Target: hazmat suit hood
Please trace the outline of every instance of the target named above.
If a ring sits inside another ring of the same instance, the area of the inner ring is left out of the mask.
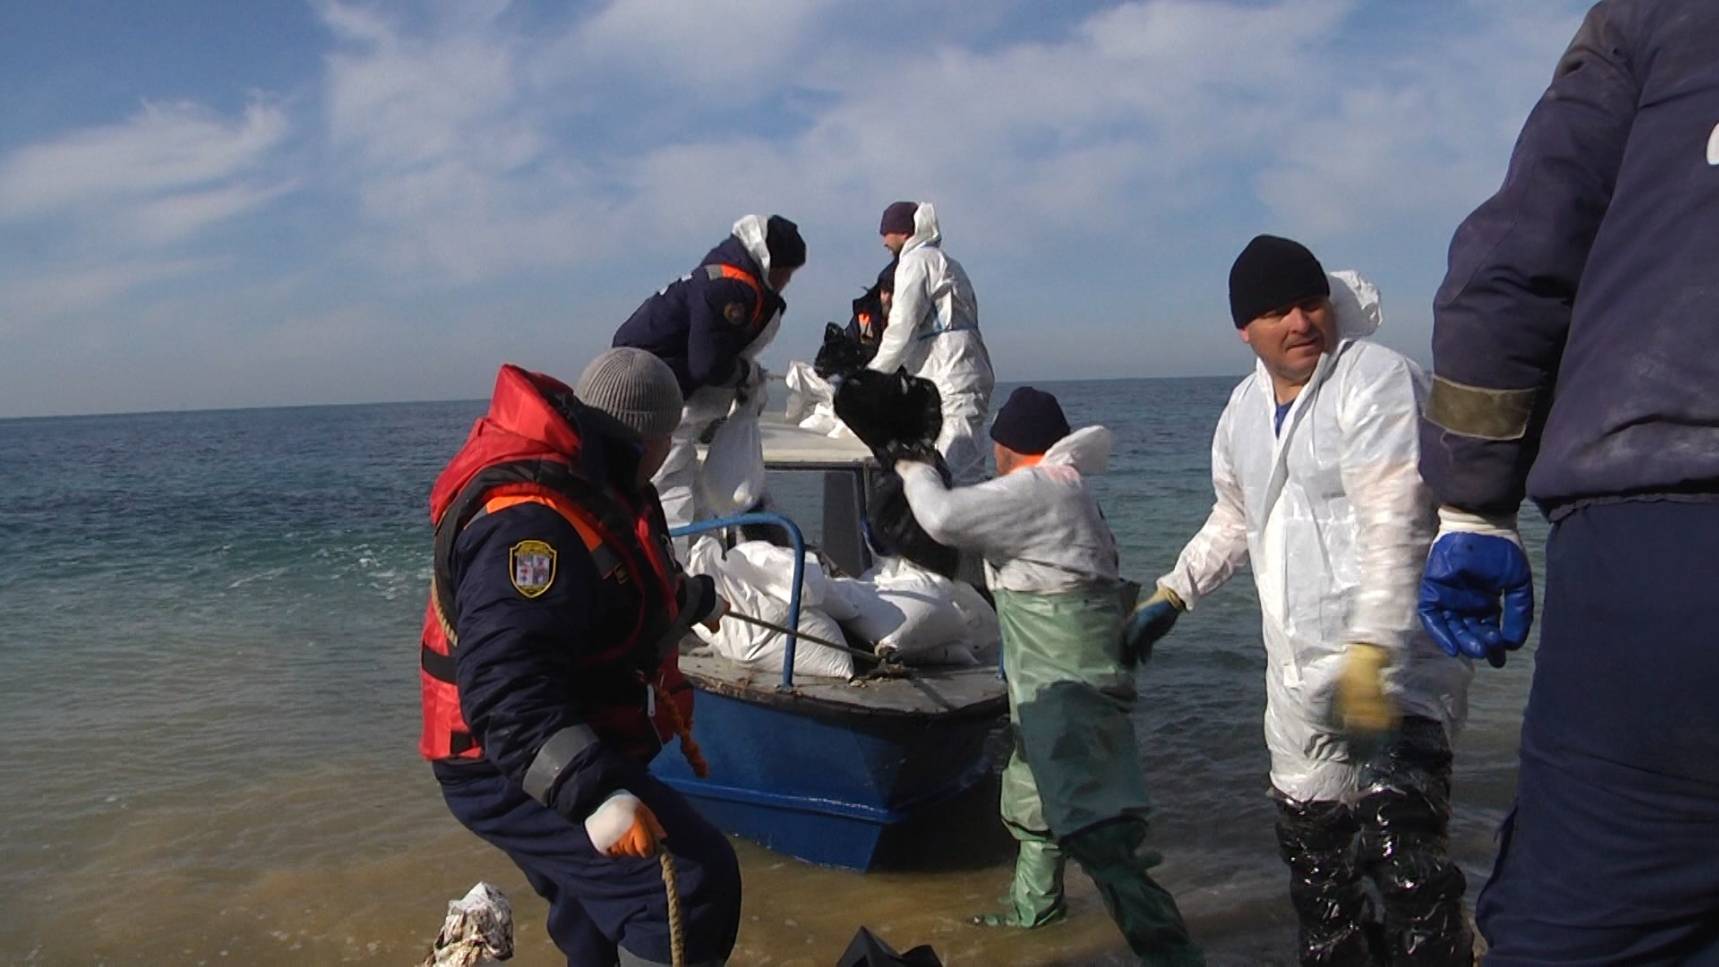
[[[732,227],[732,237],[740,242],[760,269],[758,281],[765,291],[775,294],[775,290],[770,286],[771,259],[767,244],[768,216],[751,214],[740,218]],[[785,306],[780,297],[775,296],[776,309],[761,332],[745,350],[740,354],[750,362],[756,362],[760,353],[771,344],[779,331]],[[760,395],[758,402],[762,405],[764,398]]]
[[[1375,334],[1382,324],[1382,315],[1379,292],[1376,286],[1351,269],[1327,274],[1331,292],[1329,297],[1336,315],[1339,341],[1366,338]]]
[[[902,251],[903,255],[915,249],[926,246],[939,246],[941,241],[940,230],[935,209],[932,203],[922,202],[916,208],[914,217],[915,231],[904,244]]]
[[[1103,426],[1089,426],[1069,433],[1049,448],[1038,463],[1039,467],[1070,466],[1083,476],[1102,474],[1107,470],[1113,439],[1111,432]]]
[[[761,270],[759,282],[767,288],[769,287],[768,279],[771,268],[770,254],[766,245],[767,229],[767,215],[749,214],[736,221],[732,228],[732,236],[742,244],[749,255]]]

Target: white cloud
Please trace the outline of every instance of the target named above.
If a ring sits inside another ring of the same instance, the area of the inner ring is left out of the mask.
[[[660,0],[620,0],[544,36],[522,33],[506,17],[472,15],[455,30],[440,21],[409,28],[345,6],[322,8],[339,42],[325,75],[328,128],[365,222],[360,245],[397,275],[468,284],[522,269],[574,264],[620,248],[641,251],[705,235],[747,209],[783,210],[810,224],[864,223],[874,207],[903,194],[935,197],[999,252],[1023,256],[1046,236],[1152,226],[1175,218],[1219,186],[1205,170],[1215,158],[1265,154],[1280,134],[1313,111],[1332,72],[1309,54],[1339,29],[1355,0],[1289,0],[1270,6],[1176,0],[1130,3],[1093,14],[1060,36],[978,51],[932,37],[890,37],[887,30],[858,36],[821,5],[742,4],[705,17]],[[576,119],[590,113],[623,128],[630,102],[592,106],[590,91],[610,81],[609,71],[680,95],[678,132],[629,151],[585,144]],[[706,115],[768,99],[774,109],[803,78],[816,92],[777,135],[763,136],[753,126],[712,124]]]
[[[338,4],[325,8],[342,46],[327,58],[327,121],[330,138],[336,148],[353,151],[368,171],[395,172],[457,158],[483,169],[505,171],[531,161],[542,148],[541,139],[509,117],[518,105],[519,89],[511,40],[487,24],[467,25],[464,32],[422,40],[397,31],[381,20],[365,17],[355,29],[352,22],[357,15]]]
[[[34,217],[74,208],[92,208],[143,196],[208,185],[250,172],[283,140],[288,130],[285,114],[278,106],[258,102],[247,107],[240,118],[227,121],[190,102],[148,104],[125,122],[78,131],[49,142],[18,149],[0,163],[0,217]]]
[[[1470,4],[1476,25],[1419,50],[1379,52],[1345,75],[1326,110],[1303,117],[1296,140],[1260,169],[1255,183],[1260,196],[1283,219],[1324,235],[1377,229],[1382,222],[1431,216],[1440,225],[1464,214],[1500,184],[1507,155],[1522,118],[1551,77],[1551,68],[1572,33],[1582,7],[1568,1],[1535,6],[1523,4]]]
[[[0,160],[0,231],[28,233],[29,244],[9,246],[10,255],[0,274],[0,330],[14,336],[59,334],[63,342],[93,338],[97,330],[120,340],[147,297],[183,285],[206,289],[230,261],[226,256],[198,250],[191,242],[199,233],[257,210],[293,189],[295,181],[271,177],[266,169],[290,132],[281,107],[255,100],[237,117],[225,118],[189,102],[148,103],[124,122],[87,128],[16,149]]]
[[[774,355],[808,350],[817,329],[886,258],[872,233],[880,206],[900,196],[938,200],[951,248],[975,278],[1003,374],[1037,376],[1085,351],[1073,345],[1044,346],[1035,321],[1055,312],[1097,341],[1125,342],[1103,357],[1107,374],[1162,370],[1232,338],[1222,327],[1146,358],[1151,339],[1117,340],[1113,332],[1171,333],[1181,319],[1222,311],[1221,279],[1234,245],[1256,229],[1288,230],[1337,247],[1387,231],[1437,237],[1497,184],[1514,134],[1587,0],[1531,0],[1380,7],[1357,0],[1136,0],[1082,13],[1030,2],[962,9],[887,0],[874,7],[751,0],[706,10],[663,0],[619,0],[568,12],[484,2],[415,9],[323,2],[316,9],[331,39],[303,96],[259,96],[230,116],[189,102],[149,102],[127,120],[63,135],[0,155],[0,230],[70,236],[47,254],[14,259],[0,277],[0,320],[13,329],[55,319],[223,319],[237,284],[211,265],[214,230],[266,210],[288,216],[235,246],[257,285],[292,278],[268,298],[277,324],[214,330],[228,359],[269,372],[272,398],[287,396],[295,372],[310,392],[334,394],[323,374],[389,366],[389,394],[418,372],[459,371],[500,327],[487,307],[518,292],[515,318],[534,320],[545,347],[569,338],[548,321],[576,300],[578,345],[595,344],[646,291],[685,268],[744,211],[779,211],[801,222],[814,256],[789,295],[794,328]],[[1393,310],[1429,303],[1439,264],[1417,258],[1388,295]],[[411,366],[392,365],[409,317],[449,329],[446,338],[415,340]],[[275,233],[285,226],[316,238],[315,251],[274,255]]]
[[[181,193],[139,202],[115,215],[115,220],[123,229],[127,237],[143,244],[163,244],[186,238],[207,227],[261,207],[298,186],[297,180],[265,185],[237,184]]]
[[[1310,55],[1330,39],[1354,4],[1348,0],[1291,0],[1268,7],[1181,0],[1126,4],[1091,15],[1064,35],[981,50],[937,42],[876,47],[868,69],[827,78],[824,102],[799,132],[783,138],[740,137],[675,143],[648,149],[626,167],[629,223],[684,232],[735,211],[735,198],[768,197],[775,208],[826,225],[865,224],[883,203],[900,196],[934,197],[950,215],[951,237],[967,239],[962,251],[1025,258],[1062,238],[1077,240],[1108,232],[1149,232],[1184,216],[1205,197],[1225,189],[1206,170],[1216,161],[1264,157],[1282,134],[1315,109],[1331,72]]]
[[[831,0],[740,0],[715,6],[689,5],[679,0],[614,0],[549,46],[536,61],[536,76],[546,83],[587,78],[598,72],[617,72],[633,83],[677,89],[697,102],[747,100],[772,93],[794,77],[793,71],[809,52],[832,40],[822,29],[822,14],[833,6]]]
[[[357,197],[361,224],[353,248],[402,278],[464,284],[531,268],[576,261],[590,250],[581,233],[581,174],[577,167],[550,155],[550,139],[541,120],[542,111],[522,82],[519,61],[527,39],[510,34],[496,21],[500,7],[468,9],[454,22],[439,21],[418,32],[343,5],[329,4],[322,10],[339,43],[328,59],[324,85],[328,138],[339,154],[339,177]]]
[[[21,333],[24,329],[97,308],[141,286],[169,279],[191,276],[212,269],[216,263],[201,259],[111,261],[68,268],[42,269],[0,281],[0,332]]]

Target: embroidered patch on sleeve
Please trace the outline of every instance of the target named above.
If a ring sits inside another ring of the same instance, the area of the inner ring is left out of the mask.
[[[740,302],[732,302],[725,305],[723,309],[723,315],[727,322],[734,326],[743,326],[748,322],[749,314],[747,306]]]
[[[513,545],[510,550],[510,579],[516,590],[525,598],[536,598],[545,593],[552,585],[556,575],[557,552],[549,543],[537,540],[526,540]]]

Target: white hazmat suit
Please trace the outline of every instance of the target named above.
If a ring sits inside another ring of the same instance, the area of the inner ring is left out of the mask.
[[[995,380],[988,354],[980,335],[975,292],[962,266],[941,251],[941,237],[933,205],[921,202],[914,215],[915,230],[900,251],[888,324],[868,368],[889,374],[904,366],[911,375],[932,381],[941,397],[942,428],[934,446],[944,458],[957,485],[975,483],[984,477],[988,450],[982,432]]]
[[[1361,762],[1354,762],[1330,709],[1347,644],[1379,645],[1394,654],[1384,687],[1405,713],[1438,721],[1453,738],[1465,718],[1470,664],[1444,655],[1422,631],[1415,609],[1419,580],[1436,524],[1434,503],[1418,472],[1418,420],[1426,380],[1416,365],[1401,355],[1366,339],[1381,323],[1377,289],[1351,272],[1330,275],[1339,342],[1324,356],[1275,434],[1276,394],[1263,362],[1235,388],[1213,434],[1212,475],[1216,501],[1204,526],[1182,551],[1174,569],[1158,580],[1191,609],[1226,582],[1243,562],[1251,564],[1260,603],[1267,664],[1267,704],[1264,722],[1274,788],[1293,801],[1351,801],[1359,791]]]
[[[1105,472],[1111,451],[1112,435],[1105,427],[1093,426],[1074,431],[1055,443],[1035,466],[979,484],[952,490],[945,487],[933,468],[924,463],[904,462],[898,466],[908,503],[927,534],[941,542],[976,551],[986,559],[988,584],[993,588],[1032,593],[1069,591],[1094,583],[1118,580],[1118,547],[1083,476]]]

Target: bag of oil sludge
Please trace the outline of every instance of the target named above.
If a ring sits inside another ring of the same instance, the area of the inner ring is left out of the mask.
[[[844,380],[834,396],[835,411],[848,428],[866,444],[886,471],[892,469],[896,460],[910,458],[932,462],[946,484],[951,481],[949,470],[934,446],[942,425],[940,396],[935,385],[899,369],[892,375],[864,369]],[[868,495],[866,529],[873,551],[880,556],[900,557],[948,578],[956,576],[960,558],[956,550],[933,540],[919,525],[906,501],[900,478],[891,472],[879,475]]]
[[[836,967],[942,967],[942,962],[930,945],[917,946],[903,953],[898,953],[889,945],[877,937],[867,928],[861,927],[838,962]]]

